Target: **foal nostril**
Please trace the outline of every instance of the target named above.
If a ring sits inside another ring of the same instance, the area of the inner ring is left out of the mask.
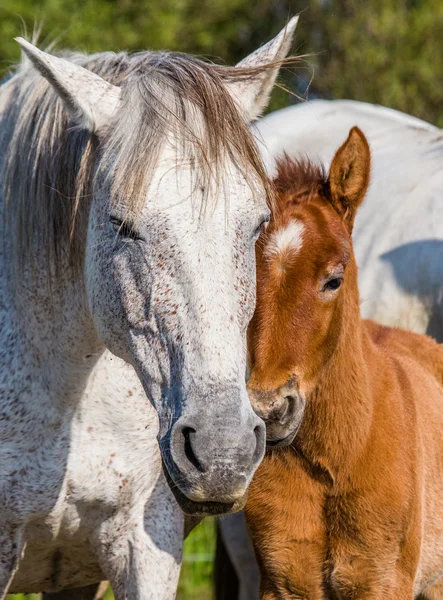
[[[185,427],[182,432],[184,439],[184,449],[185,455],[188,460],[198,471],[203,472],[204,470],[201,464],[195,454],[192,445],[192,440],[195,439],[196,430],[190,427]]]
[[[285,399],[284,408],[284,409],[280,417],[280,420],[284,420],[288,413],[293,402],[293,397],[291,396],[285,396],[284,401]]]
[[[290,395],[286,395],[284,398],[284,402],[283,409],[279,417],[279,421],[282,423],[292,419],[295,413],[297,405],[297,400],[294,396]]]

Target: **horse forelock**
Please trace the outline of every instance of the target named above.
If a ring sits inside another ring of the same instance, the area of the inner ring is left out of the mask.
[[[250,78],[257,73],[257,69],[241,69],[214,65],[189,56],[176,53],[154,53],[140,60],[140,68],[122,85],[123,97],[122,115],[110,132],[101,163],[105,166],[114,161],[112,196],[116,198],[130,199],[131,209],[143,203],[160,153],[166,140],[173,140],[177,148],[179,157],[192,166],[196,188],[209,191],[211,182],[222,183],[227,162],[233,162],[254,190],[258,182],[270,197],[270,186],[257,147],[245,121],[227,88],[229,84]]]
[[[98,173],[111,165],[111,196],[126,205],[130,211],[138,210],[144,201],[165,140],[173,138],[184,157],[194,166],[196,187],[208,189],[210,180],[222,181],[227,160],[234,163],[254,190],[258,184],[271,199],[271,188],[256,144],[245,120],[227,88],[230,83],[249,80],[274,65],[246,68],[225,67],[206,62],[190,56],[175,53],[147,51],[131,55],[109,52],[88,56],[77,54],[67,55],[70,60],[96,73],[109,82],[122,88],[122,103],[108,132],[99,143],[95,136],[70,122],[66,109],[48,82],[28,65],[23,66],[8,84],[14,86],[13,101],[8,103],[2,116],[2,137],[7,148],[4,187],[7,208],[6,215],[12,218],[17,251],[20,261],[28,261],[37,249],[46,254],[48,261],[56,265],[61,253],[68,249],[73,266],[82,266],[84,242],[83,214],[87,215],[94,186],[94,170]]]

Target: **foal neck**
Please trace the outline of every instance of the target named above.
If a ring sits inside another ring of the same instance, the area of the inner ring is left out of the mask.
[[[334,351],[321,373],[306,403],[305,416],[294,445],[299,448],[310,462],[321,467],[327,471],[333,481],[338,483],[341,478],[349,474],[365,447],[370,435],[373,409],[369,372],[375,360],[373,346],[360,314],[356,264],[353,256],[348,267],[344,302],[340,330]]]
[[[345,142],[334,155],[328,174],[319,166],[306,161],[285,159],[279,163],[276,182],[278,210],[275,221],[298,223],[303,233],[291,245],[273,244],[281,253],[273,252],[272,240],[268,241],[272,265],[280,268],[287,274],[274,286],[277,295],[290,311],[287,325],[280,317],[280,327],[290,342],[287,363],[298,387],[293,389],[304,398],[304,419],[294,442],[308,459],[326,469],[334,481],[341,473],[347,474],[362,450],[370,434],[373,407],[369,374],[376,357],[371,355],[371,342],[360,317],[357,271],[351,237],[356,212],[367,192],[370,172],[370,149],[364,134],[354,126]],[[285,355],[285,347],[279,352],[278,341],[270,356],[277,354],[281,363]],[[272,282],[272,272],[268,266],[268,280]],[[270,231],[278,231],[278,222]],[[276,264],[275,253],[282,264]]]

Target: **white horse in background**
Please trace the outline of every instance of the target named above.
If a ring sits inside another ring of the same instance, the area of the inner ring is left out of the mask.
[[[188,514],[200,516],[234,510],[243,505],[247,486],[262,457],[265,444],[264,425],[251,409],[246,392],[246,329],[255,304],[255,241],[270,212],[267,205],[268,180],[248,124],[264,110],[279,69],[289,49],[297,20],[293,19],[276,38],[234,67],[220,67],[183,55],[166,52],[52,56],[19,39],[27,59],[0,91],[0,215],[2,231],[0,267],[0,599],[8,592],[52,591],[110,580],[117,599],[172,599],[175,595],[182,553],[183,515],[175,499]]]
[[[371,183],[366,199],[357,216],[354,231],[354,248],[359,268],[359,281],[362,315],[385,324],[428,334],[443,342],[443,131],[423,121],[390,109],[353,101],[329,101],[317,100],[271,113],[257,123],[257,134],[268,160],[268,169],[272,174],[274,159],[285,152],[292,157],[303,155],[320,161],[328,167],[336,149],[346,138],[351,127],[357,124],[369,139],[372,153],[372,168]],[[227,550],[239,578],[241,600],[256,600],[258,596],[259,573],[245,528],[242,513],[220,519],[220,527]],[[443,598],[443,594],[435,586],[426,598]],[[218,600],[235,600],[231,591],[229,597],[221,591],[217,596]]]

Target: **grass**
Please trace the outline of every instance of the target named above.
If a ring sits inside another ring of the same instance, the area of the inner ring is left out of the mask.
[[[177,600],[212,600],[213,596],[213,561],[215,553],[215,521],[211,519],[206,519],[195,528],[185,541],[183,562],[182,567],[177,596]]]
[[[194,529],[185,542],[183,562],[181,572],[177,596],[177,600],[212,600],[213,596],[213,583],[212,579],[213,567],[213,560],[215,552],[215,521],[210,519],[206,519]],[[40,600],[40,594],[18,594],[7,596],[7,600]],[[105,596],[104,600],[114,600],[113,591],[109,588]]]

